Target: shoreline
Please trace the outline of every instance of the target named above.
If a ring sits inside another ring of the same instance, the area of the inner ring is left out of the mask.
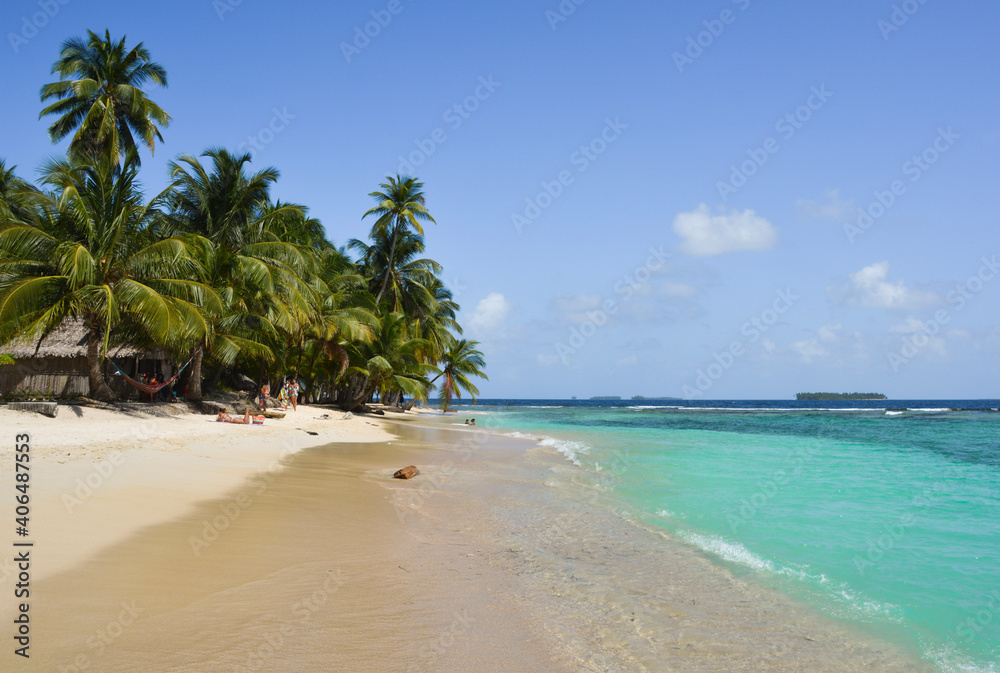
[[[407,515],[407,496],[445,500],[454,448],[435,445],[433,428],[425,441],[401,441],[381,423],[355,417],[362,431],[320,432],[283,457],[272,479],[261,479],[262,459],[279,460],[282,446],[235,445],[225,432],[213,431],[212,446],[171,446],[162,452],[111,445],[101,455],[92,450],[64,463],[40,438],[50,420],[28,422],[39,454],[32,489],[45,502],[32,516],[51,516],[57,484],[42,485],[56,471],[76,473],[122,448],[127,458],[79,510],[32,532],[39,572],[32,577],[33,646],[30,671],[72,666],[106,671],[335,670],[436,670],[445,660],[471,670],[494,671],[496,660],[526,673],[570,672],[552,660],[551,648],[525,627],[519,611],[492,612],[507,578],[483,565],[462,531],[445,521]],[[183,469],[210,473],[174,494],[171,485]],[[391,477],[396,469],[414,462],[421,466],[422,478],[402,482]],[[98,536],[103,544],[78,547],[69,540],[73,529]],[[176,507],[143,508],[142,501],[169,496]],[[295,427],[331,428],[330,421],[301,422],[302,407]],[[104,516],[123,517],[112,532],[102,530]],[[217,425],[229,432],[253,433],[260,428]],[[406,434],[409,418],[392,418],[394,428]],[[97,418],[110,427],[130,423],[130,419]],[[8,602],[2,602],[0,618],[13,616]],[[60,559],[42,561],[59,549]],[[273,668],[277,659],[293,668]],[[107,427],[110,436],[122,428]]]
[[[60,404],[60,416],[54,419],[0,407],[0,421],[11,442],[16,434],[26,432],[31,436],[30,451],[32,511],[31,538],[59,540],[60,555],[40,556],[32,571],[38,580],[71,567],[104,548],[128,538],[145,527],[177,518],[203,501],[212,500],[258,474],[272,475],[280,471],[283,460],[305,449],[334,442],[370,443],[391,441],[396,437],[385,430],[382,423],[359,415],[348,421],[341,420],[345,413],[304,406],[281,421],[267,420],[263,426],[246,426],[215,422],[213,417],[166,405],[151,406],[149,412],[135,411],[123,412]],[[0,474],[13,472],[13,452],[0,452]],[[10,559],[0,563],[0,590],[10,576]]]
[[[40,662],[67,666],[79,655],[106,671],[272,670],[276,653],[306,670],[337,663],[333,670],[442,670],[543,672],[660,670],[712,666],[713,670],[834,671],[857,664],[876,671],[924,670],[903,664],[893,648],[819,618],[778,592],[738,578],[693,549],[595,502],[558,449],[481,425],[472,430],[415,416],[357,417],[347,421],[318,418],[339,413],[300,407],[298,414],[262,427],[226,426],[203,416],[145,424],[142,438],[133,432],[135,419],[89,414],[101,446],[77,439],[69,457],[54,449],[57,424],[72,425],[76,420],[33,419],[40,464],[33,464],[36,494],[49,490],[49,513],[40,505],[39,520],[61,507],[66,513],[38,529],[36,536],[58,541],[61,560],[46,559],[56,544],[38,549],[38,623],[59,625],[39,634]],[[72,514],[50,499],[103,461],[116,468]],[[119,618],[125,604],[142,613],[112,644],[101,641],[102,628]],[[391,479],[394,469],[416,463],[422,474],[411,482]],[[183,433],[199,430],[205,435],[192,443]],[[117,466],[110,460],[116,450],[126,457]],[[0,617],[7,618],[8,603],[0,603]]]

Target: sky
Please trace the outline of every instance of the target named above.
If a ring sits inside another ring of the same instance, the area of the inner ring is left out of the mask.
[[[421,0],[350,0],[334,3],[246,0],[178,0],[169,4],[84,0],[7,0],[0,11],[1,158],[32,180],[43,161],[66,150],[50,142],[38,95],[64,40],[91,30],[143,43],[168,73],[168,87],[146,92],[174,117],[152,157],[144,153],[142,181],[150,194],[167,186],[167,162],[217,146],[254,153],[254,169],[273,165],[282,173],[272,195],[307,206],[337,245],[368,235],[369,193],[397,172],[421,178],[435,221],[426,230],[427,255],[444,265],[443,277],[462,307],[459,320],[487,357],[489,381],[479,386],[483,398],[566,398],[604,395],[725,399],[789,399],[797,392],[882,392],[894,399],[1000,399],[1000,209],[996,204],[1000,174],[999,5],[985,0],[878,0],[832,3],[747,0],[620,2],[589,0],[434,3]]]

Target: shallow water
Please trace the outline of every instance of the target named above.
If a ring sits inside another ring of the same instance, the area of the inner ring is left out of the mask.
[[[565,500],[576,497],[567,485],[589,485],[618,519],[608,518],[592,532],[612,541],[630,527],[663,532],[671,542],[680,541],[749,586],[771,587],[853,633],[888,643],[942,671],[994,671],[1000,653],[1000,414],[977,411],[947,411],[958,403],[919,403],[924,411],[848,410],[756,409],[705,409],[536,405],[531,408],[474,408],[480,422],[516,436],[533,436],[540,450],[561,457],[548,482]],[[614,592],[618,582],[641,583],[649,593],[663,568],[651,541],[642,563],[628,563],[628,577],[605,576],[602,590]],[[568,541],[584,532],[577,530],[562,536]]]

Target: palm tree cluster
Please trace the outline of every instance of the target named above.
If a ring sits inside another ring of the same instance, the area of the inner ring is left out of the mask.
[[[422,182],[412,177],[394,175],[370,195],[376,203],[362,218],[374,220],[368,242],[354,239],[338,249],[305,206],[274,200],[270,193],[280,174],[270,167],[251,173],[251,156],[211,147],[198,156],[183,154],[169,164],[169,186],[149,199],[139,184],[139,144],[151,150],[171,118],[140,88],[149,83],[166,86],[166,72],[140,43],[129,51],[124,42],[90,32],[87,39],[67,39],[53,71],[61,80],[41,87],[41,101],[55,100],[39,116],[58,116],[48,131],[54,143],[72,134],[66,158],[45,163],[38,186],[22,179],[0,159],[0,345],[19,338],[42,339],[71,317],[85,326],[91,396],[104,402],[113,399],[103,363],[110,347],[126,344],[163,349],[178,362],[191,361],[183,381],[190,401],[201,402],[204,389],[245,375],[261,384],[290,373],[304,381],[308,397],[353,410],[376,398],[389,405],[428,399],[437,384],[444,408],[464,391],[479,395],[470,377],[484,377],[485,362],[476,342],[461,338],[457,304],[441,279],[441,265],[424,257],[424,223],[435,221],[426,208]]]

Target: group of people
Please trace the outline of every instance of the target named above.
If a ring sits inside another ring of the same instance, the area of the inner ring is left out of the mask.
[[[297,404],[300,391],[300,385],[296,377],[290,377],[283,384],[277,399],[277,404],[285,411],[290,404],[293,411],[297,411]],[[270,384],[264,383],[261,388],[258,398],[258,404],[262,410],[266,410],[267,406],[267,401],[271,399],[270,390]]]
[[[465,425],[469,425],[474,426],[476,425],[475,418],[471,418],[471,423],[469,419],[467,419],[465,421]]]
[[[140,401],[147,394],[150,403],[155,402],[157,398],[164,401],[177,402],[177,394],[173,389],[173,385],[170,386],[165,387],[154,393],[140,393]],[[141,373],[139,377],[139,382],[144,385],[154,387],[158,385],[160,381],[155,374],[149,375]]]

